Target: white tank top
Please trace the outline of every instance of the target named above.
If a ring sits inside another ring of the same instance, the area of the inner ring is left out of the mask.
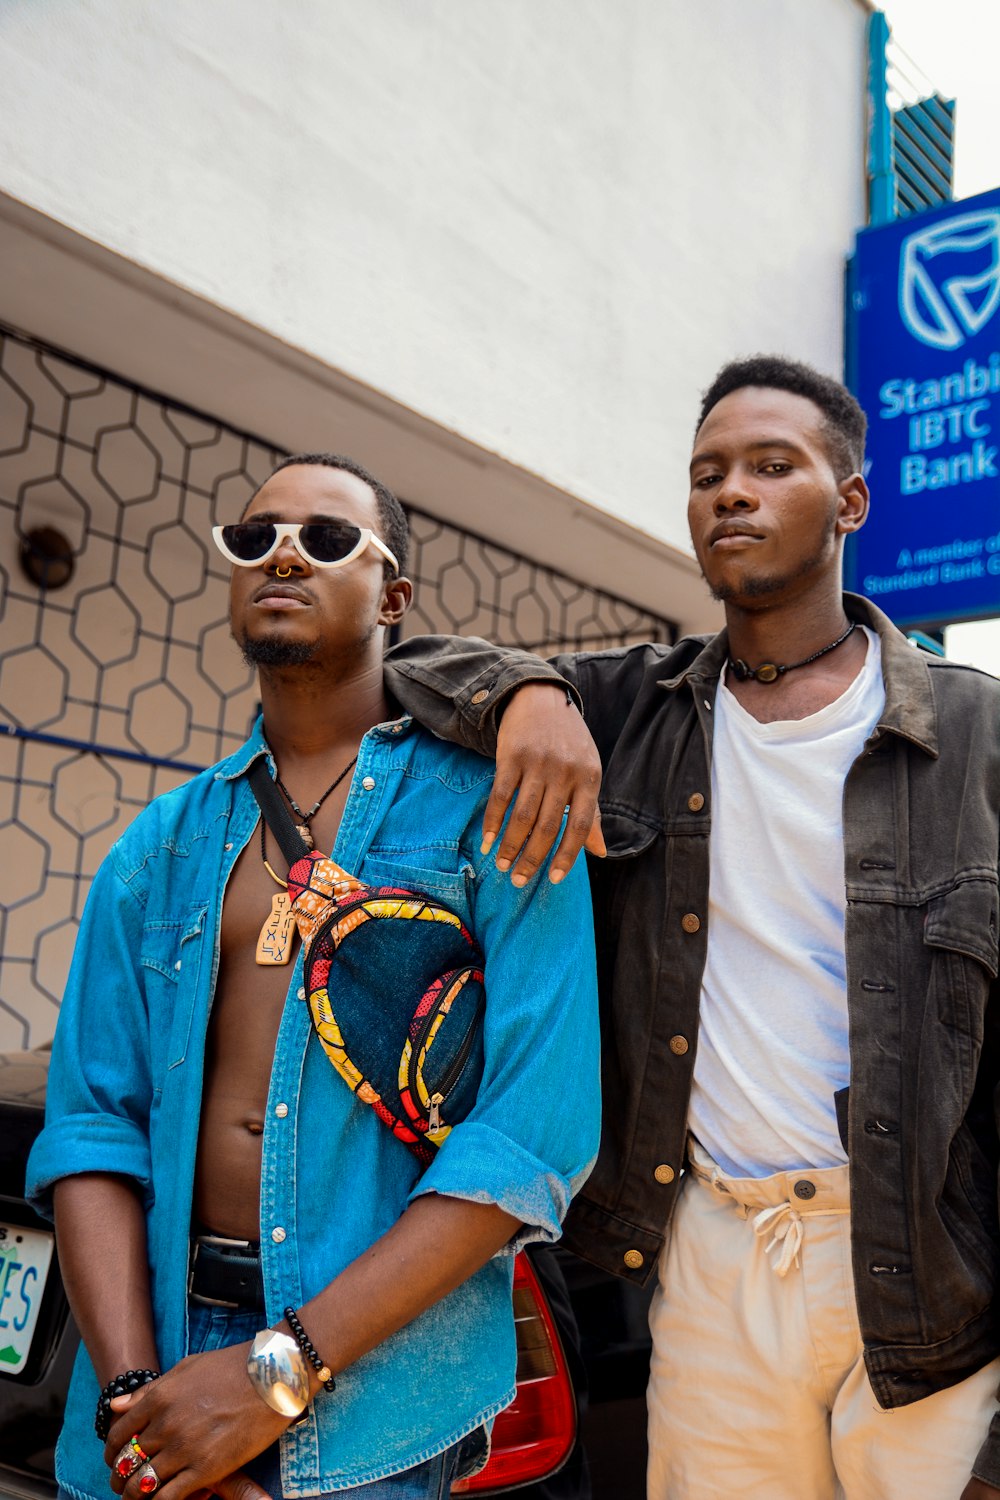
[[[848,1018],[846,996],[843,789],[845,778],[883,712],[884,693],[878,637],[869,630],[866,663],[845,692],[825,709],[803,719],[759,724],[721,683],[716,700],[712,777],[708,954],[701,991],[700,1027],[688,1127],[724,1172],[756,1178],[779,1171],[836,1165],[846,1160],[837,1127],[833,1093],[849,1083]]]

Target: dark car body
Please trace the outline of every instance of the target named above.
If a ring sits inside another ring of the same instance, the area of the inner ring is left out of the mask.
[[[649,1358],[648,1292],[602,1273],[558,1248],[527,1252],[558,1336],[575,1397],[578,1430],[570,1453],[556,1473],[519,1487],[476,1491],[481,1494],[517,1493],[519,1500],[643,1500],[645,1493],[645,1389]],[[3,1367],[4,1319],[25,1314],[25,1294],[6,1297],[0,1284],[0,1500],[51,1500],[55,1494],[54,1449],[79,1337],[62,1286],[55,1254],[46,1277],[30,1290],[38,1297],[28,1355],[22,1367],[12,1374]],[[0,1054],[0,1281],[11,1272],[2,1255],[4,1242],[16,1252],[16,1240],[51,1230],[24,1201],[25,1166],[30,1147],[43,1122],[48,1054],[43,1051]]]

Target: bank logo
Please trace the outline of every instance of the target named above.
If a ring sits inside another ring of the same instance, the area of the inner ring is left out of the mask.
[[[900,255],[899,305],[902,319],[909,332],[921,342],[943,350],[955,350],[983,329],[1000,307],[1000,209],[990,209],[955,216],[908,237],[903,243]]]

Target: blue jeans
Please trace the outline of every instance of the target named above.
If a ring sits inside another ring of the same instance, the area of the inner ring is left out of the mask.
[[[332,1493],[358,1500],[447,1500],[452,1481],[479,1470],[488,1455],[488,1434],[481,1426],[452,1447],[424,1463],[388,1478]],[[257,1311],[234,1311],[206,1306],[191,1301],[189,1305],[189,1352],[193,1354],[222,1348],[253,1339],[264,1324],[263,1314]],[[274,1500],[282,1500],[278,1445],[273,1445],[246,1466],[247,1471]]]

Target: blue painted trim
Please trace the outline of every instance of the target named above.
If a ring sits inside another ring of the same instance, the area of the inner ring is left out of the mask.
[[[942,658],[946,656],[943,642],[937,639],[923,630],[916,628],[911,628],[906,633],[908,638],[920,648],[928,653]]]
[[[197,774],[206,769],[204,766],[146,754],[116,747],[23,728],[19,726],[0,723],[0,734],[31,742],[47,744],[76,751],[135,762],[144,765]]]

